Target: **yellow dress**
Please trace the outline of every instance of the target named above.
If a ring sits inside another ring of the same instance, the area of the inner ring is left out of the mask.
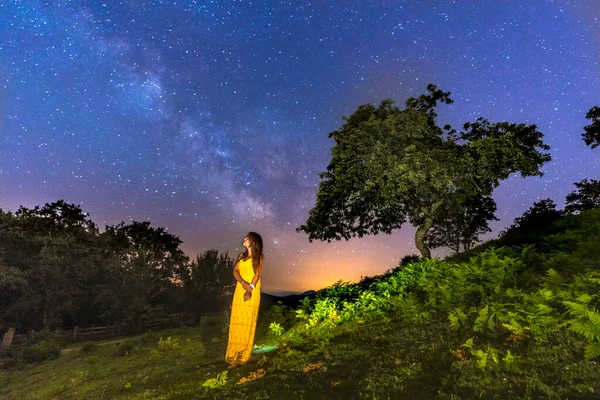
[[[236,287],[234,293],[230,319],[228,346],[227,349],[225,359],[229,364],[244,364],[249,360],[253,347],[257,319],[260,302],[260,279],[252,291],[252,297],[249,301],[244,301],[245,290],[239,282],[236,283]],[[252,259],[245,260],[240,260],[238,264],[241,277],[247,282],[251,282],[254,276],[252,264]]]

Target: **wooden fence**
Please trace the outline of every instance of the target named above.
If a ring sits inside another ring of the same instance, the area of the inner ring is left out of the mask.
[[[107,337],[117,335],[118,329],[117,325],[99,326],[94,326],[87,328],[81,328],[77,326],[73,327],[60,327],[55,329],[54,334],[55,338],[68,337],[71,342],[103,339]],[[141,327],[143,331],[153,330],[165,328],[171,326],[176,322],[181,322],[181,315],[173,315],[164,318],[148,320],[143,322]],[[18,334],[15,333],[15,328],[10,328],[4,334],[0,343],[0,351],[8,350],[13,342],[35,337],[35,330],[28,333]]]

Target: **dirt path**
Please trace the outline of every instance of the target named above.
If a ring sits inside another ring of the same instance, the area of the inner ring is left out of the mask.
[[[116,343],[123,342],[135,339],[141,337],[141,335],[136,336],[120,338],[121,339],[115,339],[107,341],[97,342],[95,342],[97,345],[102,346]],[[81,347],[75,347],[71,348],[61,349],[61,355],[64,354],[68,353],[74,350],[79,350],[83,347],[79,346]]]

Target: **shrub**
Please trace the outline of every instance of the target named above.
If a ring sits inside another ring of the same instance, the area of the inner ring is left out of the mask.
[[[264,318],[270,325],[274,323],[280,325],[284,330],[289,328],[296,320],[295,316],[295,312],[289,307],[285,305],[280,301],[279,301],[267,309],[264,315]]]
[[[120,356],[120,357],[128,355],[132,353],[135,347],[135,344],[131,341],[127,341],[119,345],[115,353],[116,356]]]
[[[167,339],[163,339],[161,335],[158,344],[158,351],[164,355],[167,354],[178,354],[181,350],[178,339],[173,339],[170,335]]]
[[[32,362],[30,363],[40,362],[48,360],[57,359],[60,355],[60,346],[57,341],[51,339],[47,339],[43,341],[23,348],[23,357],[26,362]]]
[[[81,350],[83,353],[90,354],[95,352],[98,348],[98,346],[96,342],[85,342],[82,347]]]

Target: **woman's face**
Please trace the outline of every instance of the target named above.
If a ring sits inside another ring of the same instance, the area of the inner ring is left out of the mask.
[[[243,239],[242,246],[249,248],[247,247],[250,247],[250,241],[248,237],[247,236]]]

